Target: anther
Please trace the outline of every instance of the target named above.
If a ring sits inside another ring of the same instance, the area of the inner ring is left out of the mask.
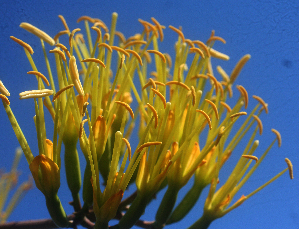
[[[50,85],[48,80],[47,79],[42,73],[35,71],[30,71],[26,73],[28,74],[32,74],[37,76],[41,78],[46,84],[48,87]]]

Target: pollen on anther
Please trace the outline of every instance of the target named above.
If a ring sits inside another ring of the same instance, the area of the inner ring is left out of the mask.
[[[251,155],[242,155],[242,157],[249,159],[251,159],[255,161],[256,163],[258,160],[259,159],[255,156]]]
[[[58,98],[61,93],[70,88],[74,86],[74,84],[71,84],[59,90],[53,97],[52,102],[53,102]]]
[[[142,60],[138,53],[136,51],[128,49],[124,50],[127,51],[129,53],[133,54],[137,59],[140,65],[143,66]]]
[[[208,123],[210,131],[212,128],[211,121],[208,115],[202,110],[197,109],[196,111],[199,112],[204,115],[204,116]]]
[[[111,52],[113,51],[111,47],[110,45],[109,47],[109,45],[105,43],[102,43],[98,45],[98,47],[102,47],[102,46],[106,48]]]
[[[130,57],[129,53],[123,49],[117,46],[111,46],[112,49],[118,51],[122,53],[128,57]]]
[[[93,62],[99,64],[103,67],[106,68],[105,64],[100,60],[96,58],[87,58],[81,61],[82,62]]]
[[[123,106],[127,109],[130,114],[131,118],[134,119],[134,115],[133,111],[130,106],[126,103],[121,101],[115,101],[115,103],[117,103]]]
[[[22,46],[32,55],[34,52],[31,46],[23,41],[19,39],[14,37],[15,36],[10,36],[11,39]]]
[[[7,105],[10,105],[10,101],[9,100],[5,95],[1,94],[0,93],[0,97],[4,103],[5,102]]]
[[[166,107],[166,99],[165,98],[160,92],[153,88],[151,88],[152,91],[159,96],[159,97],[163,103],[164,107],[165,110]]]
[[[164,63],[166,63],[166,59],[164,55],[160,52],[156,50],[147,50],[148,53],[152,53],[157,55],[161,58]]]
[[[136,153],[137,153],[143,150],[144,148],[155,145],[160,145],[163,143],[161,142],[149,142],[145,143],[139,147],[136,151]]]
[[[258,116],[254,115],[253,114],[253,118],[257,121],[259,129],[260,136],[261,134],[262,136],[263,128],[262,122]]]
[[[268,114],[268,106],[267,105],[261,97],[255,95],[251,96],[258,101],[263,107],[264,108],[266,113]]]
[[[219,116],[217,108],[215,104],[211,101],[207,99],[204,100],[209,103],[212,107],[215,113],[217,119],[219,119]]]
[[[278,146],[281,147],[281,142],[282,142],[280,133],[278,133],[280,132],[274,129],[271,129],[272,132],[276,135],[278,143]]]
[[[181,37],[182,41],[183,43],[185,39],[184,36],[184,35],[181,30],[178,29],[170,25],[169,24],[169,28],[176,32],[176,34],[177,32],[180,37]]]
[[[285,158],[285,161],[287,164],[289,171],[290,178],[293,179],[294,178],[293,175],[293,166],[291,162],[288,158]]]
[[[126,138],[122,138],[122,139],[125,143],[127,147],[129,155],[129,162],[131,159],[131,147],[129,142]]]
[[[49,51],[49,53],[56,53],[61,57],[64,62],[66,62],[66,58],[63,52],[57,48],[54,49]]]
[[[239,90],[241,94],[244,98],[245,108],[247,108],[248,104],[248,94],[246,90],[243,86],[239,85],[236,86],[238,90]]]
[[[202,51],[198,48],[190,48],[190,53],[192,53],[196,52],[197,53],[204,59],[205,57]]]
[[[151,104],[147,103],[148,106],[152,111],[154,115],[155,121],[155,128],[157,128],[158,124],[158,116],[157,112],[153,106]]]
[[[187,85],[181,82],[177,81],[170,81],[165,84],[166,85],[172,85],[173,84],[178,85],[188,90],[189,92],[190,89]]]
[[[48,80],[47,79],[42,73],[35,71],[30,71],[26,73],[28,74],[32,74],[37,76],[41,78],[46,84],[48,87],[50,85]]]
[[[232,118],[238,117],[243,115],[247,115],[247,112],[239,112],[234,114],[233,114],[229,117]]]

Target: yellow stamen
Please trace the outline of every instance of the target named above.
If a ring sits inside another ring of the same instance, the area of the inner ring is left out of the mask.
[[[230,113],[232,109],[231,108],[228,104],[222,101],[220,101],[220,104],[226,108],[228,113]]]
[[[159,145],[163,143],[161,142],[149,142],[145,143],[139,147],[136,151],[136,153],[140,152],[141,151],[145,148],[153,145]]]
[[[97,46],[100,47],[102,46],[106,48],[111,52],[113,51],[111,47],[110,45],[109,47],[109,45],[105,43],[102,43]]]
[[[254,115],[253,114],[253,118],[257,121],[259,129],[260,136],[261,134],[262,136],[263,128],[262,122],[258,116]]]
[[[195,89],[192,85],[191,87],[191,91],[192,99],[192,104],[194,107],[196,100],[196,94]]]
[[[212,41],[217,41],[215,40],[220,41],[225,44],[226,44],[226,41],[221,37],[217,36],[214,36],[210,37],[207,41],[207,43],[210,43]]]
[[[280,132],[274,129],[271,129],[272,132],[276,135],[278,143],[278,146],[281,147],[281,142],[282,142],[280,133],[278,133]]]
[[[153,53],[157,55],[162,59],[164,63],[166,63],[166,59],[164,55],[160,52],[156,50],[147,50],[148,53]]]
[[[25,91],[19,94],[20,98],[21,99],[36,98],[40,98],[52,95],[53,94],[53,90],[45,89],[41,89],[43,90],[37,90]]]
[[[204,116],[208,123],[210,131],[212,129],[211,122],[209,116],[202,110],[197,109],[196,111],[199,112],[204,115]]]
[[[37,76],[41,78],[46,84],[48,87],[50,85],[48,80],[47,79],[42,73],[35,71],[30,71],[26,73],[28,74],[32,74]]]
[[[268,114],[268,106],[267,105],[261,97],[255,95],[251,96],[258,101],[263,107],[264,108],[266,113]]]
[[[69,59],[71,57],[69,52],[67,48],[62,44],[58,43],[59,44],[55,44],[55,46],[60,48],[65,52]]]
[[[63,16],[62,15],[58,15],[58,16],[61,20],[64,26],[67,31],[70,31],[68,26]]]
[[[80,82],[78,70],[76,62],[76,58],[73,56],[72,55],[69,62],[70,68],[70,69],[72,80],[77,91],[80,95],[84,96],[84,92],[81,82]]]
[[[76,32],[77,32],[82,30],[79,28],[75,28],[77,29],[74,29],[71,33],[69,37],[69,44],[71,48],[72,46],[72,41],[73,37]]]
[[[152,111],[154,115],[155,121],[155,128],[157,128],[158,122],[158,116],[157,112],[153,106],[151,104],[147,103],[148,106]]]
[[[178,32],[178,34],[181,38],[184,43],[185,40],[184,35],[181,30],[178,29],[170,25],[169,24],[169,28],[176,32],[177,34]]]
[[[47,34],[41,30],[34,26],[28,23],[27,23],[24,22],[20,24],[20,27],[35,35],[49,44],[53,46],[55,43],[55,41]]]
[[[81,16],[81,17],[77,19],[77,23],[82,22],[80,21],[86,20],[92,23],[96,22],[94,21],[96,20],[88,16]]]
[[[101,37],[101,30],[97,27],[94,26],[90,28],[94,30],[97,32],[97,39],[96,43],[98,43]]]
[[[58,32],[54,37],[53,39],[56,43],[57,41],[61,35],[69,34],[71,32],[67,30],[65,30]]]
[[[243,86],[239,85],[236,86],[238,90],[239,90],[243,97],[244,98],[245,108],[247,108],[248,104],[248,99],[249,101],[248,96],[248,94],[246,90]]]
[[[219,119],[219,116],[217,108],[215,104],[211,101],[207,99],[204,100],[209,103],[212,107],[215,113],[217,119]]]
[[[127,51],[129,53],[133,54],[137,59],[140,65],[143,66],[142,60],[138,53],[136,51],[128,49],[124,50]]]
[[[251,155],[242,155],[242,157],[249,159],[251,159],[255,161],[256,163],[258,160],[259,159],[255,156]]]
[[[4,85],[0,79],[0,93],[4,94],[6,96],[10,96],[10,93],[9,92]]]
[[[57,99],[55,98],[58,98],[61,93],[70,88],[74,86],[74,84],[71,84],[59,90],[53,97],[52,103],[53,102]]]
[[[166,85],[172,85],[173,84],[181,86],[189,91],[190,89],[187,85],[181,82],[177,81],[170,81],[165,84]]]
[[[234,84],[233,83],[236,79],[237,77],[240,73],[242,69],[246,63],[251,57],[248,53],[247,55],[244,55],[239,61],[236,65],[231,74],[230,79],[230,84]]]
[[[198,48],[190,48],[190,52],[188,53],[192,53],[196,52],[203,58],[205,58],[203,52]]]
[[[245,112],[240,112],[233,114],[229,117],[232,118],[238,117],[243,115],[247,115],[247,113]]]
[[[112,49],[118,51],[122,53],[128,57],[130,56],[128,52],[127,52],[123,49],[117,46],[111,46]]]
[[[229,77],[225,71],[220,67],[222,66],[217,66],[217,70],[220,75],[221,75],[223,79],[226,83],[229,82]]]
[[[75,39],[76,42],[79,43],[79,39],[81,43],[84,44],[85,44],[85,41],[83,37],[83,34],[79,33],[80,34],[76,34]]]
[[[93,62],[98,64],[105,68],[106,68],[105,64],[100,60],[96,58],[87,58],[81,61],[82,62]]]
[[[228,55],[222,53],[213,49],[214,48],[210,48],[209,51],[211,56],[215,58],[217,58],[223,60],[228,60],[230,59]]]
[[[121,101],[115,101],[115,103],[117,103],[123,106],[127,109],[130,114],[131,118],[134,119],[134,115],[133,111],[130,106],[126,103]]]
[[[22,46],[32,55],[34,52],[31,46],[23,41],[19,39],[14,37],[15,36],[10,36],[11,39]]]
[[[164,55],[167,61],[169,69],[170,68],[172,67],[172,61],[170,55],[167,53],[164,54]]]
[[[129,155],[129,162],[131,159],[131,147],[129,142],[126,138],[122,138],[122,139],[125,143],[127,147]]]
[[[197,44],[200,48],[204,50],[207,55],[207,57],[210,57],[211,56],[210,53],[209,49],[207,47],[202,41],[196,40],[191,42],[193,42],[193,44]]]
[[[62,61],[66,62],[66,58],[63,52],[57,48],[54,49],[49,51],[49,53],[55,53],[59,54],[59,56],[64,60]]]
[[[154,93],[158,95],[162,102],[164,106],[164,110],[166,107],[166,99],[165,98],[160,92],[153,88],[150,89],[154,92]]]
[[[10,105],[10,101],[9,100],[4,94],[0,94],[0,97],[2,100],[4,102],[8,105]]]
[[[124,49],[125,49],[130,46],[137,45],[144,45],[148,43],[146,41],[136,40],[131,42],[130,42],[126,44],[123,48]]]
[[[153,17],[151,17],[151,19],[156,26],[160,35],[160,41],[162,42],[164,38],[164,36],[161,24]]]
[[[288,158],[285,158],[285,161],[287,164],[289,171],[290,178],[293,179],[294,178],[293,175],[293,166],[291,162]]]
[[[120,38],[121,42],[121,43],[125,43],[126,41],[125,36],[123,35],[124,34],[118,31],[115,31],[115,35],[116,35]]]

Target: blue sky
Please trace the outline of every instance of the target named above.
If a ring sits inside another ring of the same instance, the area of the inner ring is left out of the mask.
[[[185,37],[206,41],[212,29],[220,36],[226,39],[227,44],[217,44],[216,48],[229,55],[231,59],[227,62],[218,62],[229,74],[240,58],[245,54],[249,53],[252,57],[243,70],[236,83],[244,86],[250,95],[256,94],[264,99],[269,105],[269,114],[261,117],[264,127],[264,132],[262,136],[257,136],[261,143],[260,154],[271,143],[274,137],[269,129],[274,128],[280,131],[282,138],[282,148],[274,146],[266,159],[241,191],[246,195],[285,168],[284,158],[287,157],[293,162],[295,178],[292,182],[286,174],[247,201],[241,206],[224,217],[213,222],[210,228],[298,228],[299,222],[299,205],[298,194],[299,183],[297,179],[298,169],[299,128],[298,117],[299,110],[296,99],[299,98],[299,82],[298,78],[299,68],[299,30],[298,21],[299,3],[295,1],[223,1],[141,1],[70,1],[60,0],[44,1],[33,0],[28,3],[17,1],[1,1],[0,28],[0,78],[9,90],[11,94],[10,100],[12,108],[26,137],[33,152],[37,155],[36,133],[33,121],[34,109],[32,101],[19,101],[18,94],[30,88],[32,82],[25,73],[31,69],[22,49],[8,38],[12,35],[30,42],[33,37],[19,27],[20,22],[29,22],[53,36],[63,28],[58,16],[63,14],[71,30],[78,27],[76,20],[83,15],[100,18],[109,26],[112,12],[119,13],[117,29],[122,32],[128,37],[140,31],[141,27],[137,18],[148,20],[153,16],[163,25],[182,26]],[[36,188],[29,192],[9,219],[10,221],[19,220],[49,218],[43,196]],[[13,159],[15,149],[18,144],[4,110],[0,108],[0,166],[9,169]],[[167,228],[186,228],[201,216],[204,200],[200,200],[188,217],[179,224]],[[160,46],[161,51],[174,54],[174,42],[177,36],[169,29],[165,29],[165,40]],[[65,184],[61,187],[59,194],[68,215],[73,212],[67,203],[70,199],[70,194]],[[148,220],[153,220],[161,194],[153,203],[142,218]],[[24,156],[20,164],[21,175],[20,180],[26,180],[30,172]],[[39,70],[45,68],[39,42],[35,45],[31,42],[36,57],[41,59]],[[229,166],[224,168],[224,177],[229,171]],[[182,193],[188,189],[189,183]],[[249,107],[254,107],[254,102]]]

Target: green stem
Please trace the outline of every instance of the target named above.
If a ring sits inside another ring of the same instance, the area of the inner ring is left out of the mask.
[[[52,219],[57,226],[62,227],[67,227],[69,224],[67,216],[63,208],[59,198],[57,195],[49,197],[46,196],[46,203],[48,211]]]
[[[206,214],[204,213],[201,218],[196,221],[193,225],[188,228],[189,229],[207,229],[215,218],[208,214]]]
[[[166,193],[165,193],[161,203],[156,214],[154,226],[154,228],[159,229],[164,227],[166,222],[170,215],[173,209],[176,202],[177,197],[179,189],[180,188],[175,187],[170,185],[171,186],[168,186]]]
[[[205,188],[205,185],[199,185],[195,183],[194,184],[192,188],[191,188],[179,204],[172,213],[168,220],[167,220],[166,224],[171,224],[179,221],[185,217],[194,206],[199,198],[203,189]]]
[[[119,222],[119,229],[128,229],[134,226],[135,224],[142,215],[143,214],[148,202],[148,199],[147,194],[140,195],[140,193],[138,193],[137,196],[132,203],[132,204],[126,213],[121,219]]]

